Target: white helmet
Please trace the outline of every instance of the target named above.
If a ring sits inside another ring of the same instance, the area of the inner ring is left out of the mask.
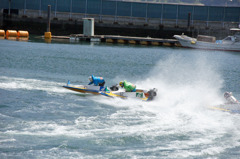
[[[88,78],[91,83],[93,81],[92,76],[88,76],[90,77]]]
[[[224,95],[225,98],[230,98],[228,97],[232,96],[232,92],[225,92]]]

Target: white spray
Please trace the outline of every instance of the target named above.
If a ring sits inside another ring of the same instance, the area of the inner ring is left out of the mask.
[[[163,107],[171,107],[184,106],[197,107],[204,106],[216,104],[222,102],[222,95],[220,91],[223,81],[221,77],[215,67],[205,58],[197,58],[191,61],[188,61],[180,56],[170,56],[167,60],[163,60],[159,61],[155,68],[150,72],[149,76],[146,80],[137,82],[137,86],[144,88],[154,88],[154,87],[158,89],[158,95],[156,99],[153,103]]]

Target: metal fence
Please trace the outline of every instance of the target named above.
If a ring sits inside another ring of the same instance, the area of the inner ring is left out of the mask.
[[[240,7],[221,7],[205,6],[183,5],[164,4],[148,3],[126,2],[119,1],[101,0],[11,0],[10,5],[11,9],[34,10],[38,10],[40,15],[42,11],[47,11],[48,5],[51,5],[51,9],[54,13],[58,12],[80,13],[85,14],[107,15],[116,16],[139,17],[148,19],[149,18],[156,18],[161,20],[167,19],[178,20],[187,20],[189,12],[191,15],[191,20],[209,21],[224,22],[240,22]],[[9,0],[0,0],[0,9],[9,9]]]

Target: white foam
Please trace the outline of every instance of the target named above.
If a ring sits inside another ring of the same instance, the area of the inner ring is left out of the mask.
[[[4,133],[9,134],[25,135],[40,136],[66,136],[79,138],[82,137],[92,136],[92,133],[86,130],[82,130],[78,129],[75,125],[65,125],[59,124],[55,122],[51,122],[47,121],[46,122],[42,121],[33,121],[29,122],[25,122],[25,126],[23,129],[19,130],[9,130]]]
[[[15,139],[12,138],[8,139],[1,139],[0,142],[1,144],[5,143],[14,142],[17,140]]]
[[[8,90],[14,90],[18,89],[27,90],[38,90],[45,91],[49,93],[63,93],[68,92],[67,90],[62,88],[63,85],[65,85],[65,83],[61,83],[46,81],[35,79],[29,79],[12,77],[0,76],[0,82],[1,80],[0,87],[0,88]]]
[[[165,136],[173,136],[175,135],[186,136],[187,140],[181,140],[176,137],[176,141],[172,140],[168,145],[165,145],[168,149],[177,150],[168,157],[179,158],[183,158],[192,156],[213,155],[219,154],[228,148],[239,144],[237,142],[240,138],[239,129],[236,125],[240,120],[238,115],[235,120],[231,114],[208,109],[209,106],[219,104],[223,102],[223,95],[221,91],[223,81],[216,65],[204,57],[199,58],[199,57],[192,61],[184,61],[182,57],[178,56],[173,56],[167,59],[159,61],[155,68],[149,74],[148,78],[136,81],[137,87],[150,89],[153,88],[157,88],[158,90],[156,99],[150,102],[145,102],[133,100],[112,99],[108,100],[104,99],[99,102],[108,104],[117,108],[121,109],[107,118],[110,120],[116,120],[120,123],[112,123],[115,126],[107,128],[107,132],[120,133],[127,135],[142,135],[154,139],[154,137]],[[221,138],[225,138],[225,134],[233,134],[229,137],[229,141],[221,140]],[[164,147],[156,147],[156,151],[160,151]],[[199,147],[195,150],[189,152],[193,147]],[[207,148],[207,145],[211,145],[211,148]],[[134,120],[139,124],[134,124]],[[200,148],[202,151],[198,152]]]

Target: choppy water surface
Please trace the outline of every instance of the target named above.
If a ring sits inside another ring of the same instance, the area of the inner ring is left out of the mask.
[[[223,158],[238,158],[240,154],[240,115],[209,109],[210,106],[223,103],[223,92],[232,91],[236,98],[240,99],[239,79],[240,71],[240,54],[231,52],[209,51],[162,47],[149,47],[129,45],[115,45],[80,43],[59,43],[25,42],[1,40],[0,47],[0,158]],[[74,84],[88,84],[88,78],[91,74],[104,77],[108,86],[115,84],[121,80],[125,79],[136,84],[138,88],[158,88],[158,95],[155,101],[145,102],[134,100],[111,99],[106,97],[75,93],[60,87],[70,80]]]

